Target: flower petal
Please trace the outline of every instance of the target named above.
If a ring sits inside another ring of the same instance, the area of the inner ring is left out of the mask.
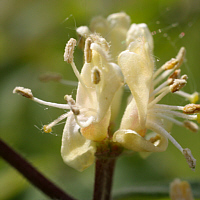
[[[133,42],[139,39],[140,38],[144,38],[145,42],[149,42],[148,43],[150,47],[150,50],[153,51],[154,45],[153,38],[151,33],[148,28],[148,26],[144,23],[140,23],[142,24],[132,24],[127,33],[127,38],[126,40],[127,46],[132,42]]]
[[[158,144],[154,144],[148,140],[147,140],[139,135],[137,132],[130,130],[125,130],[121,129],[123,130],[119,130],[113,134],[113,141],[116,142],[120,143],[122,146],[128,149],[138,152],[161,152],[166,150],[168,144],[168,140],[164,137],[161,136]]]
[[[93,142],[84,138],[79,132],[79,126],[76,124],[73,113],[72,115],[71,114],[67,119],[67,121],[65,125],[63,133],[61,151],[61,155],[65,163],[70,166],[79,171],[82,171],[88,167],[94,162],[95,158],[94,153],[95,155],[96,148]]]
[[[148,105],[150,89],[152,84],[153,66],[154,68],[153,60],[150,52],[148,43],[140,40],[136,40],[138,41],[132,42],[129,46],[129,50],[127,50],[123,52],[119,55],[119,65],[121,68],[125,78],[126,83],[127,83],[136,102],[139,117],[140,125],[144,127],[145,127],[146,118],[147,112],[147,105]]]

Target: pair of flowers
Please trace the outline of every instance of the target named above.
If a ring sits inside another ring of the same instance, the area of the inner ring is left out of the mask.
[[[84,48],[84,64],[80,74],[77,70],[73,56],[76,40],[71,38],[65,47],[64,60],[71,65],[78,80],[78,85],[76,97],[76,101],[69,95],[65,95],[66,104],[58,104],[44,101],[34,97],[30,89],[20,87],[16,87],[13,92],[18,93],[32,100],[44,105],[60,108],[70,112],[65,113],[51,123],[42,127],[46,133],[51,132],[54,125],[67,118],[63,133],[61,152],[64,161],[70,166],[82,172],[94,162],[97,146],[102,144],[106,141],[136,152],[160,152],[166,150],[168,143],[168,139],[178,148],[185,157],[190,167],[194,170],[196,162],[188,148],[183,149],[177,141],[171,136],[170,132],[171,124],[174,123],[187,128],[195,132],[198,130],[198,126],[189,120],[195,120],[200,121],[200,105],[193,104],[198,100],[198,92],[191,95],[184,92],[180,91],[185,85],[187,81],[187,75],[180,76],[180,67],[184,59],[185,52],[185,48],[181,48],[177,56],[166,63],[155,72],[154,65],[153,49],[154,47],[152,35],[146,24],[134,24],[130,25],[130,17],[123,12],[110,15],[107,19],[101,17],[97,17],[93,19],[89,28],[85,26],[80,27],[76,30],[79,36],[79,46]],[[122,95],[125,83],[131,92],[120,126],[116,132],[111,127],[114,122],[120,108]],[[191,103],[185,106],[177,106],[157,104],[167,93],[174,93],[190,99]],[[182,122],[174,118],[176,117],[186,119]],[[153,132],[146,132],[150,130]]]

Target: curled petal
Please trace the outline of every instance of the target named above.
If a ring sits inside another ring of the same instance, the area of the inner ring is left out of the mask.
[[[147,107],[149,100],[149,95],[152,82],[153,68],[154,66],[153,61],[150,50],[149,51],[149,46],[147,42],[145,43],[142,41],[136,40],[138,41],[132,42],[129,46],[129,50],[127,50],[123,52],[119,55],[119,65],[121,68],[125,78],[126,83],[127,83],[136,102],[139,117],[140,125],[145,128],[146,117],[147,113]]]
[[[166,138],[161,136],[160,139],[155,141],[147,140],[134,131],[130,130],[125,130],[121,129],[123,130],[119,130],[113,134],[113,141],[116,142],[120,143],[122,146],[128,149],[138,152],[161,152],[166,150],[168,143],[167,139]]]
[[[73,114],[68,117],[63,133],[61,151],[61,155],[65,163],[70,166],[79,171],[82,171],[88,167],[94,162],[95,158],[94,153],[95,155],[96,148],[93,142],[89,140],[85,139],[86,138],[82,136],[79,131],[79,127],[76,123]]]

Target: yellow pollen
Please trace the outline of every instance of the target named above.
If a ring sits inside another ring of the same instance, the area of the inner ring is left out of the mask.
[[[44,132],[47,133],[51,133],[52,132],[52,128],[48,128],[48,125],[44,125],[43,128]]]

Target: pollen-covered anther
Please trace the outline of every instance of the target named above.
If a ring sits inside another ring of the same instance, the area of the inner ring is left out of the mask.
[[[155,145],[156,146],[158,146],[161,140],[161,139],[160,135],[157,134],[156,136],[149,139],[149,141]]]
[[[72,95],[65,95],[64,98],[67,102],[70,107],[70,108],[74,115],[79,115],[80,113],[80,111],[76,105],[76,103],[72,97],[70,96]]]
[[[194,172],[195,170],[196,164],[196,160],[193,156],[190,149],[186,148],[184,149],[183,150],[183,155],[184,155],[189,166]]]
[[[183,123],[185,127],[189,129],[189,130],[193,132],[197,132],[199,129],[198,125],[195,123],[187,120],[186,119]]]
[[[85,42],[85,47],[84,51],[85,61],[87,63],[91,63],[92,57],[92,51],[90,47],[92,43],[92,39],[88,37]]]
[[[177,69],[180,67],[184,60],[186,52],[186,49],[184,47],[180,47],[182,48],[179,50],[177,57],[176,55],[176,59],[180,62],[177,63],[176,68]]]
[[[186,80],[188,79],[188,76],[187,75],[183,75],[182,74],[181,79]]]
[[[162,67],[165,71],[166,70],[172,69],[177,65],[178,61],[177,59],[173,58],[171,60],[165,63]]]
[[[43,131],[46,133],[51,133],[52,131],[52,127],[51,129],[48,125],[44,125],[43,127]]]
[[[33,95],[30,89],[22,87],[15,87],[15,90],[14,88],[13,93],[17,93],[27,98],[32,99],[33,97]]]
[[[92,74],[90,75],[92,75],[91,79],[92,77],[92,81],[94,84],[98,84],[101,80],[101,73],[100,69],[96,66],[92,69]]]
[[[187,83],[185,79],[175,79],[172,85],[170,85],[170,89],[173,94],[175,92],[178,91],[183,88],[186,84]]]
[[[67,63],[72,63],[73,61],[74,47],[75,49],[76,44],[76,40],[73,38],[71,38],[66,45],[64,55],[64,61],[69,62]]]
[[[187,114],[189,114],[200,113],[200,104],[190,104],[186,105],[183,109],[183,112]]]
[[[170,75],[168,79],[170,79],[170,78],[174,80],[175,79],[179,79],[180,77],[181,70],[179,69],[176,70]]]

